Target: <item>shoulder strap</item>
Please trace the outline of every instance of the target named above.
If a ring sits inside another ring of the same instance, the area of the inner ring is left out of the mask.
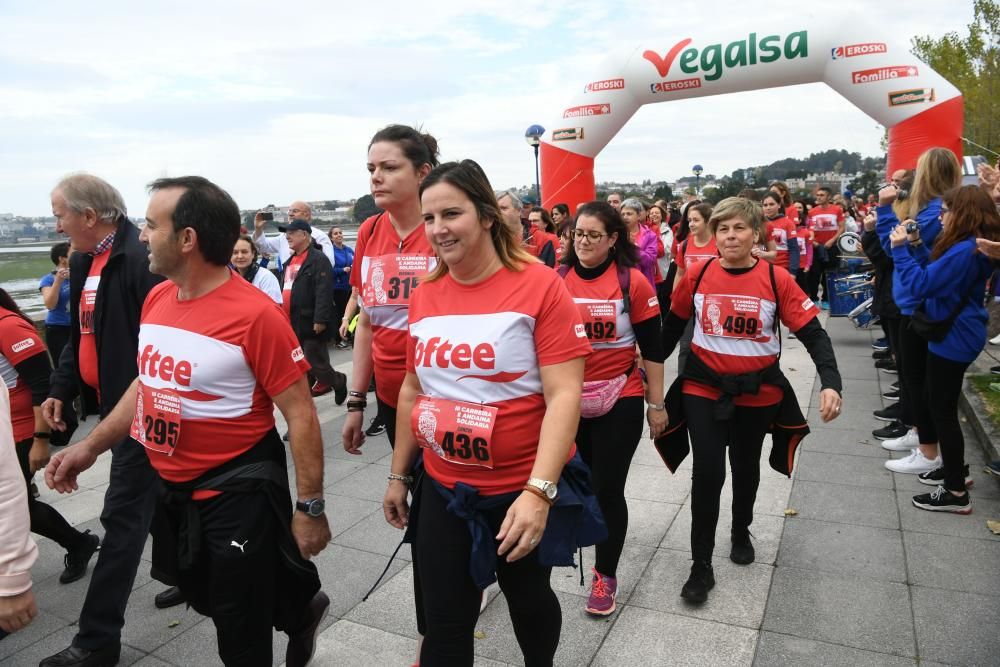
[[[780,307],[779,294],[776,282],[774,265],[768,261],[770,282],[774,296],[775,310],[775,315],[773,325],[773,329],[777,334],[779,331]]]
[[[695,282],[692,288],[692,300],[697,291],[699,285],[708,269],[710,264],[714,261],[715,257],[713,257],[706,261]]]
[[[560,264],[557,268],[557,272],[560,277],[564,279],[567,275],[571,267],[567,264]]]
[[[617,277],[620,288],[623,298],[623,308],[625,314],[629,314],[631,307],[630,291],[631,281],[631,271],[628,267],[624,267],[616,263]]]

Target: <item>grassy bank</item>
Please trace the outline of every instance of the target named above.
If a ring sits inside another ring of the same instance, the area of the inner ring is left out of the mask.
[[[989,417],[995,428],[1000,428],[1000,391],[996,391],[990,390],[989,385],[992,383],[1000,384],[1000,376],[992,375],[976,375],[969,377],[969,381],[981,397],[985,405]]]

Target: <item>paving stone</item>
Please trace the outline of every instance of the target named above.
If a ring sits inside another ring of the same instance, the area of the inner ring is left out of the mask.
[[[135,663],[135,667],[174,667],[173,664],[151,655],[147,655]]]
[[[0,663],[7,664],[6,660],[12,655],[66,628],[66,621],[41,609],[39,613],[33,620],[30,625],[15,633],[7,636],[0,643]]]
[[[14,667],[36,667],[40,661],[69,647],[76,632],[76,627],[66,627],[61,630],[55,632],[32,644],[8,659],[4,659],[3,665]],[[119,667],[125,667],[135,664],[146,655],[132,647],[123,645],[121,651]]]
[[[681,505],[648,501],[630,497],[627,501],[629,512],[629,524],[626,536],[626,543],[630,542],[653,547],[658,547],[681,508]]]
[[[331,533],[334,538],[353,526],[371,514],[377,513],[381,516],[381,505],[373,501],[329,494],[325,495],[327,506],[326,512],[330,525]]]
[[[914,636],[908,589],[906,585],[778,566],[773,577],[762,629],[789,634],[805,638],[909,657],[914,655]]]
[[[398,568],[384,579],[380,587],[373,592],[367,601],[361,601],[361,595],[356,596],[349,610],[341,615],[347,620],[374,628],[415,639],[418,637],[414,605],[412,565],[408,564]],[[373,578],[369,585],[374,582]]]
[[[912,591],[914,616],[921,657],[949,664],[968,665],[996,665],[1000,654],[1000,635],[996,632],[1000,625],[1000,606],[996,597],[913,586]],[[988,574],[995,578],[995,569]]]
[[[381,555],[357,550],[337,545],[332,545],[312,560],[317,567],[323,588],[331,600],[328,618],[336,619],[343,616],[357,605],[371,604],[361,602],[362,597],[374,584],[388,562],[388,558]],[[390,567],[383,584],[407,566],[406,561],[396,558]],[[408,606],[412,610],[412,601]],[[409,594],[412,600],[412,589]]]
[[[388,524],[379,505],[378,510],[367,515],[361,519],[352,527],[339,534],[334,540],[334,544],[345,546],[364,551],[382,555],[387,557],[392,555],[403,538],[404,532]],[[404,545],[397,553],[396,558],[406,561],[411,559],[410,545]]]
[[[350,475],[327,486],[326,490],[330,493],[373,501],[381,505],[387,485],[387,478],[390,468],[381,465],[369,464]]]
[[[656,549],[652,547],[626,541],[619,563],[617,575],[619,586],[616,600],[619,605],[627,603],[641,576],[645,577],[644,573]],[[589,547],[583,550],[583,563],[584,585],[580,587],[580,570],[576,568],[564,567],[553,568],[550,580],[554,590],[585,598],[589,595],[592,578],[592,570],[596,561],[595,548]],[[576,600],[576,606],[582,608],[583,602]]]
[[[894,489],[892,473],[880,462],[872,461],[870,457],[835,454],[807,450],[800,453],[796,473],[796,480],[827,482],[855,486],[864,486],[888,489]]]
[[[800,517],[787,522],[782,538],[777,565],[888,581],[907,582],[906,565],[909,559],[905,560],[900,531],[811,520]]]
[[[318,665],[396,666],[414,664],[417,643],[415,639],[342,619],[319,635],[313,664]]]
[[[784,667],[788,665],[808,665],[814,667],[913,667],[917,664],[914,659],[873,652],[766,631],[761,633],[754,662],[754,667]]]
[[[680,471],[672,475],[665,466],[658,468],[651,466],[633,466],[629,472],[625,488],[625,497],[667,503],[682,504],[689,494],[691,485],[690,474]]]
[[[869,421],[865,420],[864,427],[848,431],[844,430],[826,430],[810,433],[801,443],[799,449],[803,451],[813,451],[873,458],[881,460],[876,465],[882,465],[881,461],[887,460],[889,456],[888,451],[881,448],[878,440],[871,435],[871,431],[884,423],[873,420]]]
[[[971,496],[973,512],[968,515],[921,510],[912,505],[912,497],[917,494],[910,491],[897,491],[897,498],[901,523],[904,530],[986,540],[995,542],[1000,541],[1000,536],[993,535],[985,526],[985,519],[990,518],[1000,518],[1000,500],[980,497],[972,489]],[[926,487],[925,494],[933,487]]]
[[[916,585],[985,595],[1000,596],[1000,579],[996,576],[984,576],[986,572],[994,571],[1000,562],[1000,540],[959,538],[950,536],[911,532],[903,534],[911,582]],[[1000,607],[1000,598],[995,602]]]
[[[99,517],[103,508],[104,498],[105,493],[87,489],[63,496],[59,500],[49,503],[56,510],[71,524],[78,524]]]
[[[701,667],[705,665],[716,667],[751,665],[757,636],[757,631],[675,614],[629,606],[624,609],[591,664],[596,667],[618,667],[622,665],[665,666],[684,666]]]
[[[773,564],[777,555],[778,548],[786,518],[764,514],[755,514],[751,528],[756,555],[756,563]],[[689,503],[681,509],[660,546],[668,549],[684,551],[690,554],[691,511]],[[720,556],[727,556],[730,548],[731,520],[731,512],[723,511],[717,526],[715,541],[716,546],[715,553]]]
[[[628,602],[630,607],[642,607],[680,615],[716,621],[757,630],[762,620],[773,568],[768,565],[756,563],[745,566],[736,565],[729,560],[728,555],[711,559],[717,584],[709,594],[709,600],[701,605],[691,605],[680,597],[680,590],[690,574],[691,562],[689,553],[664,549],[658,549],[635,591]]]
[[[795,484],[787,506],[796,510],[799,517],[842,523],[894,529],[899,528],[899,520],[894,501],[894,494],[891,490],[798,480]]]
[[[168,642],[177,638],[198,624],[206,618],[185,605],[179,605],[165,610],[157,609],[153,603],[153,597],[165,588],[160,582],[153,582],[133,593],[126,611],[125,622],[122,632],[122,641],[148,653],[152,653]],[[213,634],[213,647],[215,646]]]

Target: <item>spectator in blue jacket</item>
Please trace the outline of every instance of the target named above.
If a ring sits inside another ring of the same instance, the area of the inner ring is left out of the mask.
[[[958,311],[945,337],[940,342],[930,341],[927,345],[925,397],[929,414],[938,437],[943,467],[920,477],[921,482],[938,486],[932,493],[915,496],[912,503],[920,509],[967,514],[971,512],[971,503],[966,488],[966,468],[964,460],[964,440],[958,416],[958,401],[965,371],[985,347],[987,334],[987,314],[983,305],[986,282],[993,270],[991,261],[977,251],[976,238],[1000,240],[1000,215],[990,197],[979,187],[970,185],[949,190],[944,196],[941,208],[942,229],[924,267],[921,260],[928,254],[919,232],[908,234],[905,223],[897,226],[890,235],[891,250],[897,274],[928,319],[933,322],[945,321]]]
[[[334,261],[333,266],[333,294],[335,310],[335,322],[340,323],[346,311],[346,307],[351,295],[352,289],[350,283],[350,276],[354,259],[354,250],[345,244],[343,230],[339,227],[334,226],[329,231],[329,237],[333,246]],[[335,335],[337,339],[336,345],[340,350],[348,347],[347,341],[341,337],[338,331]]]
[[[881,445],[887,450],[911,452],[905,458],[885,461],[886,468],[896,473],[921,474],[929,472],[940,466],[938,437],[924,400],[924,389],[926,382],[924,361],[927,357],[927,341],[913,332],[909,325],[912,313],[921,300],[913,295],[910,283],[902,278],[897,266],[893,273],[892,297],[900,311],[899,347],[894,352],[903,402],[907,407],[904,424],[893,424],[896,428]],[[918,160],[911,190],[905,199],[899,199],[900,190],[894,184],[880,190],[877,212],[876,233],[886,254],[892,255],[889,236],[902,220],[909,219],[917,222],[923,244],[929,249],[933,247],[942,227],[940,219],[942,194],[961,184],[962,168],[954,153],[944,148],[932,148],[923,153]],[[905,246],[903,252],[911,253],[911,246]]]
[[[70,296],[69,273],[69,259],[70,243],[61,242],[51,246],[50,257],[55,269],[43,276],[39,284],[39,289],[42,295],[44,305],[47,310],[45,321],[45,342],[52,359],[53,365],[57,365],[62,351],[70,338],[70,323],[69,302]]]

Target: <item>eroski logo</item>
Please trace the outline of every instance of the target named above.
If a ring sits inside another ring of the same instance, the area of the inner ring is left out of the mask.
[[[474,344],[463,342],[456,343],[434,335],[425,341],[421,340],[416,343],[414,351],[415,356],[414,363],[416,367],[468,370],[492,371],[496,369],[496,352],[494,346],[486,342]],[[499,382],[505,382],[515,380],[523,376],[525,372],[501,372],[484,375],[465,375],[458,378],[460,380],[468,378]]]
[[[151,345],[146,345],[138,358],[139,374],[151,377],[157,377],[166,382],[172,382],[182,386],[191,387],[192,363],[185,360],[176,360],[173,356],[163,355]]]
[[[788,34],[784,39],[779,35],[769,35],[759,38],[757,32],[751,32],[747,38],[731,42],[724,46],[720,43],[707,45],[703,48],[694,47],[686,48],[693,42],[691,37],[677,42],[663,58],[656,51],[646,50],[642,57],[652,63],[661,77],[667,77],[674,61],[679,56],[679,69],[686,74],[694,74],[701,71],[706,81],[719,80],[727,69],[773,62],[783,58],[789,60],[808,57],[808,31],[803,30]]]
[[[844,58],[883,53],[887,53],[887,45],[884,43],[863,43],[861,44],[847,45],[835,47],[831,49],[831,58],[834,60]]]

